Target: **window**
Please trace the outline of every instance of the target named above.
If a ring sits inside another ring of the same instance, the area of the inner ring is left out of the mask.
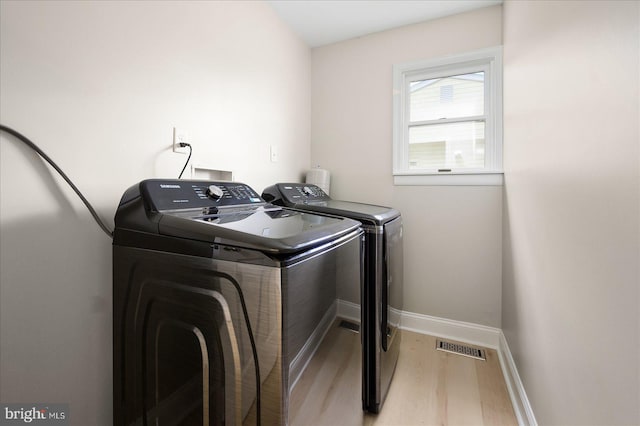
[[[394,183],[400,185],[431,184],[498,185],[502,183],[502,71],[501,48],[497,47],[433,60],[394,66],[394,130],[393,163]]]

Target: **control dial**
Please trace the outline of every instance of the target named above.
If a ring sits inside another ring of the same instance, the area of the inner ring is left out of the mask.
[[[207,188],[206,192],[207,196],[215,200],[219,200],[224,194],[223,190],[219,187],[215,185],[211,185]]]

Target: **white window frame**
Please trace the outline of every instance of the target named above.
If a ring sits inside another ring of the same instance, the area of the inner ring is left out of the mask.
[[[493,47],[466,53],[422,61],[394,65],[393,70],[393,172],[395,185],[502,185],[503,180],[502,157],[502,47]],[[475,118],[485,121],[485,167],[472,169],[450,169],[450,171],[440,171],[436,169],[409,169],[409,86],[412,81],[466,74],[480,71],[485,71],[484,115],[480,116],[437,120],[438,123],[451,123],[469,121]]]

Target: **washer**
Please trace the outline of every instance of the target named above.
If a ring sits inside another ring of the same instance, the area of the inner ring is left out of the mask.
[[[364,284],[361,293],[361,327],[363,335],[363,409],[376,413],[380,411],[387,394],[397,362],[401,337],[398,329],[403,303],[402,288],[403,282],[402,221],[401,213],[393,208],[331,199],[322,189],[315,185],[299,183],[278,183],[263,190],[262,197],[269,202],[302,210],[345,217],[360,221],[365,231]]]
[[[250,186],[239,183],[174,180],[145,180],[125,191],[116,213],[113,251],[114,425],[188,424],[231,425],[252,424],[287,425],[290,391],[334,317],[337,285],[361,286],[360,258],[363,247],[363,232],[358,221],[298,211],[266,204]]]

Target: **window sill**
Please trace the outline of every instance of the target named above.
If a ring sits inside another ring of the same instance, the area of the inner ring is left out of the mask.
[[[403,186],[494,186],[503,186],[503,173],[499,172],[491,173],[475,173],[453,174],[400,174],[394,175],[394,185]]]

